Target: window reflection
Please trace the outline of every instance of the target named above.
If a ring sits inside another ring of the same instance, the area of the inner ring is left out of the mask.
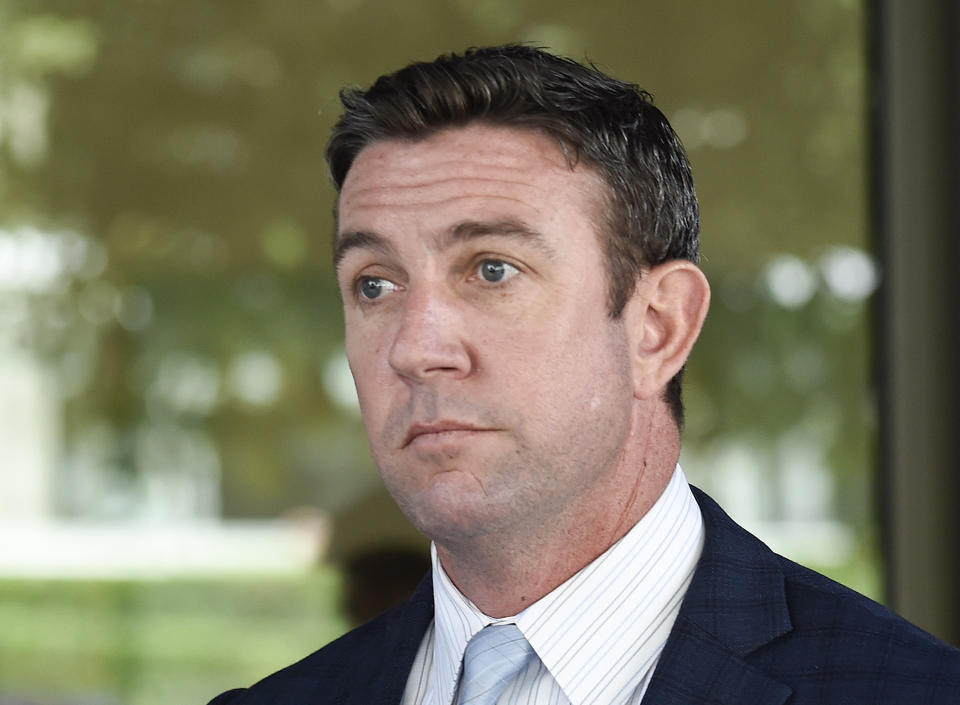
[[[653,91],[690,151],[703,208],[705,268],[715,288],[713,310],[688,372],[684,469],[746,524],[778,548],[876,596],[879,576],[870,508],[875,422],[868,361],[867,305],[879,282],[864,223],[862,6],[849,0],[814,0],[789,7],[735,1],[718,14],[694,2],[659,3],[411,2],[336,0],[287,7],[256,1],[241,12],[226,2],[76,8],[48,0],[28,7],[0,4],[0,527],[18,539],[0,545],[0,689],[29,699],[140,704],[199,701],[296,659],[347,628],[339,606],[340,567],[390,539],[422,551],[422,543],[383,505],[343,349],[340,305],[329,261],[332,202],[322,163],[323,142],[336,114],[339,85],[366,82],[387,68],[464,46],[527,39],[596,63]]]

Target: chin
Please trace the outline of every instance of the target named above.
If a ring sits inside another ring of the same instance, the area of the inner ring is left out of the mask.
[[[511,512],[517,513],[516,493],[492,479],[482,484],[474,474],[453,468],[432,472],[421,486],[411,486],[410,478],[415,476],[408,470],[381,474],[386,486],[401,510],[416,528],[430,539],[439,543],[465,540],[495,531],[509,522]]]
[[[497,511],[488,497],[482,496],[473,501],[461,494],[450,501],[427,501],[404,505],[400,504],[401,509],[419,531],[438,544],[452,544],[471,540],[496,531],[503,523],[502,512]]]

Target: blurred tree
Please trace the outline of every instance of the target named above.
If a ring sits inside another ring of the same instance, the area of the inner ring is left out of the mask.
[[[690,150],[702,198],[705,266],[716,290],[713,312],[690,369],[687,448],[703,467],[690,470],[703,483],[725,484],[711,459],[730,445],[746,448],[766,465],[765,516],[804,514],[787,468],[806,463],[827,471],[829,487],[808,502],[808,512],[834,514],[869,535],[869,485],[874,430],[868,371],[866,312],[872,273],[847,276],[835,266],[841,244],[864,262],[863,62],[861,5],[847,0],[761,5],[738,0],[707,11],[695,3],[480,2],[352,0],[227,3],[141,2],[121,7],[103,0],[23,0],[0,4],[0,236],[22,255],[30,246],[53,261],[53,274],[32,286],[6,287],[0,314],[18,322],[16,342],[47,362],[63,395],[65,426],[59,502],[64,513],[262,516],[278,514],[305,502],[336,512],[354,504],[378,483],[344,376],[339,305],[329,257],[333,199],[321,157],[342,83],[365,83],[384,70],[468,45],[521,40],[546,44],[653,89]],[[867,280],[853,296],[830,279]]]
[[[368,82],[387,69],[471,45],[533,40],[652,89],[690,151],[702,201],[704,266],[714,286],[713,309],[687,375],[686,470],[735,508],[768,520],[838,521],[850,530],[853,544],[829,570],[848,571],[874,555],[871,492],[875,431],[868,347],[867,307],[876,281],[865,222],[863,7],[852,0],[816,0],[787,4],[733,0],[717,7],[695,2],[582,3],[571,0],[358,0],[214,1],[0,0],[0,361],[26,353],[51,381],[63,419],[57,479],[59,513],[84,516],[273,516],[309,504],[343,516],[338,526],[356,526],[377,485],[343,356],[340,307],[330,261],[333,196],[323,165],[324,142],[338,111],[340,85]],[[355,530],[365,552],[373,547],[365,532],[406,536],[400,517]],[[876,584],[876,562],[845,578],[864,588]],[[151,687],[127,683],[134,702],[150,702]],[[333,552],[349,560],[349,536]]]

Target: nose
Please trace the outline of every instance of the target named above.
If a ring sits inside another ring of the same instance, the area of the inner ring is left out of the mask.
[[[399,311],[399,320],[389,352],[389,365],[399,376],[411,381],[423,381],[432,377],[444,375],[460,378],[469,374],[473,366],[473,358],[464,340],[465,324],[462,314],[451,299],[438,289],[424,285],[420,287],[410,287],[405,294],[403,304]]]

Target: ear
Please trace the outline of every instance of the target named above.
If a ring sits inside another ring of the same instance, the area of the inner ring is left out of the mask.
[[[650,269],[637,283],[636,290],[624,309],[625,322],[628,326],[632,356],[634,396],[639,399],[649,399],[661,394],[669,381],[684,365],[700,332],[709,307],[710,289],[705,274],[694,264],[686,260],[672,260]]]

